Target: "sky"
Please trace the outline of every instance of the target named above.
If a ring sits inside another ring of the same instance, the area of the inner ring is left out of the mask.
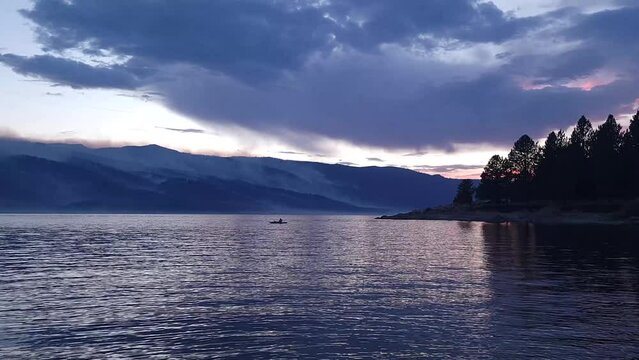
[[[398,166],[455,178],[478,177],[491,154],[506,154],[514,141],[524,133],[541,140],[551,130],[569,129],[583,113],[597,124],[612,112],[623,124],[639,105],[639,26],[639,2],[632,0],[366,0],[138,0],[116,1],[90,0],[2,0],[0,10],[0,136],[81,143],[91,146],[143,145],[153,143],[183,151],[205,154],[263,156],[363,166]]]

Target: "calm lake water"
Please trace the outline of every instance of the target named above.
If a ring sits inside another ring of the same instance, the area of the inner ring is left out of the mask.
[[[362,358],[514,358],[537,357],[570,359],[639,357],[639,229],[607,227],[548,227],[436,221],[384,221],[352,216],[291,216],[287,225],[271,225],[265,216],[0,215],[0,358],[159,358]]]

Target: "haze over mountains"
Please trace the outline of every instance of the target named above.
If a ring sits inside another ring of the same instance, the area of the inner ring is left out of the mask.
[[[0,138],[0,210],[5,211],[176,212],[236,213],[257,212],[346,212],[350,213],[407,210],[450,203],[459,181],[398,168],[366,167],[362,168],[310,162],[290,161],[271,158],[227,157],[206,156],[183,153],[155,145],[95,149],[69,144],[47,144]]]

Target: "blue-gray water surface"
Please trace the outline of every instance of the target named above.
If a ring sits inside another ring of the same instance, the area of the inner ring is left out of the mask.
[[[0,359],[193,358],[504,358],[639,358],[639,232],[636,228],[591,226],[553,227],[434,221],[384,221],[358,216],[290,216],[288,224],[272,225],[265,216],[91,215],[0,215]]]

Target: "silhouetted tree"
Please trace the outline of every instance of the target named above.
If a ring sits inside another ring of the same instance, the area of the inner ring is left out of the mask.
[[[624,173],[624,187],[627,191],[628,195],[635,197],[639,196],[639,109],[631,120],[628,129],[624,135],[622,149],[622,157]]]
[[[499,203],[508,198],[509,187],[512,177],[512,167],[509,160],[498,155],[494,155],[489,161],[481,175],[481,181],[477,191],[477,197],[484,200],[489,200],[493,202]]]
[[[462,180],[458,186],[458,190],[453,202],[454,204],[463,205],[471,204],[473,200],[473,195],[475,190],[473,184],[472,180],[464,179],[466,180]]]
[[[592,135],[591,149],[592,169],[595,181],[595,191],[597,196],[602,197],[615,197],[621,195],[622,191],[621,174],[622,169],[621,154],[621,149],[623,141],[622,127],[616,121],[613,115],[609,115],[606,121],[598,127],[597,131]]]
[[[513,147],[508,156],[512,171],[513,178],[512,191],[511,195],[514,199],[527,201],[532,197],[532,189],[531,185],[534,178],[540,155],[540,149],[536,142],[527,135],[523,135],[515,142]]]
[[[613,115],[609,115],[606,121],[593,131],[590,121],[583,115],[578,121],[568,141],[563,131],[551,132],[548,136],[543,147],[539,147],[537,143],[525,134],[517,140],[507,158],[496,155],[490,159],[481,176],[481,182],[476,192],[478,199],[500,202],[504,200],[526,201],[532,199],[559,200],[579,200],[595,198],[630,197],[639,197],[639,110],[631,121],[627,131],[623,132]]]
[[[566,182],[565,197],[568,199],[582,199],[594,196],[594,181],[590,161],[590,150],[593,133],[592,125],[586,117],[582,116],[578,121],[571,135],[567,151],[567,158],[564,170],[565,182]]]
[[[566,178],[563,173],[567,164],[567,156],[568,140],[564,132],[560,130],[556,134],[554,131],[549,134],[542,149],[538,167],[535,176],[535,194],[537,198],[552,200],[556,200],[565,199],[567,187]]]
[[[570,140],[570,146],[578,149],[583,152],[583,156],[584,158],[589,156],[590,146],[591,139],[593,134],[593,130],[591,122],[583,115],[578,121],[571,135]]]

